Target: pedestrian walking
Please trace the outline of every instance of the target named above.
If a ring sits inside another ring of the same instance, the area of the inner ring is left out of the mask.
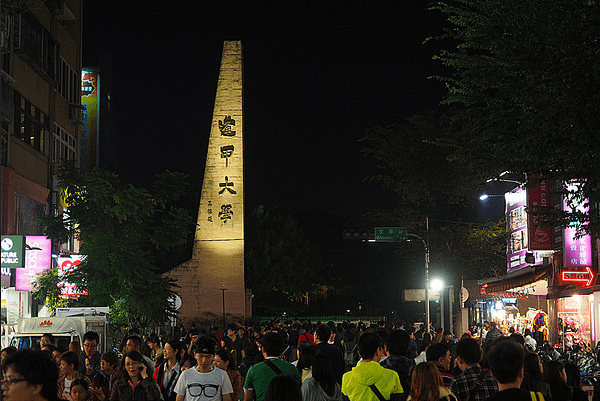
[[[409,396],[407,401],[457,401],[456,396],[452,394],[448,388],[443,385],[441,374],[437,366],[431,362],[425,362],[416,366],[413,372]]]
[[[164,399],[164,401],[173,401],[177,398],[174,389],[180,374],[181,366],[180,367],[181,351],[183,344],[180,340],[171,340],[165,344],[163,354],[164,362],[156,368],[153,374],[153,378],[158,384]]]
[[[342,397],[341,388],[332,374],[331,361],[327,355],[319,354],[314,357],[312,368],[312,377],[308,378],[301,383],[302,401],[341,401]]]
[[[158,385],[149,374],[148,369],[143,355],[136,351],[132,351],[125,354],[118,374],[120,378],[113,384],[110,396],[108,401],[158,401],[163,399]]]
[[[214,367],[213,362],[216,351],[216,344],[215,340],[209,337],[202,337],[198,342],[196,346],[194,356],[197,362],[197,366],[186,370],[182,372],[175,387],[176,397],[176,401],[231,401],[233,390],[230,380],[227,374],[224,370]]]

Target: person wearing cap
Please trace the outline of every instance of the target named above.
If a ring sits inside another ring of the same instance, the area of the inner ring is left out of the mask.
[[[232,401],[232,397],[233,389],[229,378],[227,374],[224,370],[213,367],[212,362],[216,352],[216,343],[214,339],[207,337],[202,337],[197,343],[194,356],[197,362],[197,366],[182,372],[175,387],[176,401],[206,401],[213,400]]]

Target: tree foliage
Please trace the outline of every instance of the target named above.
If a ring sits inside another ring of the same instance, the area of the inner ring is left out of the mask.
[[[398,195],[398,202],[392,211],[379,212],[391,224],[407,227],[408,231],[429,240],[432,265],[442,266],[455,277],[480,278],[499,275],[506,270],[506,231],[502,222],[484,224],[477,221],[475,205],[481,182],[486,182],[480,173],[467,170],[463,164],[450,160],[451,151],[444,139],[456,134],[450,123],[450,117],[440,112],[431,112],[426,115],[415,115],[397,124],[384,128],[378,127],[370,129],[362,140],[364,144],[363,152],[376,160],[381,173],[368,178],[380,182]],[[413,252],[419,258],[422,253],[422,243],[399,247],[402,252]],[[426,217],[430,219],[430,230],[425,226]]]
[[[89,294],[83,302],[95,305],[119,306],[120,314],[127,317],[130,323],[151,319],[158,321],[164,320],[170,308],[168,297],[173,294],[171,280],[159,274],[161,266],[157,266],[155,256],[157,252],[173,249],[184,244],[193,224],[188,211],[175,205],[186,189],[185,174],[168,172],[158,175],[155,190],[151,193],[144,189],[125,184],[113,173],[98,169],[86,173],[70,165],[64,164],[58,174],[62,188],[66,189],[66,202],[69,210],[62,216],[51,217],[46,220],[47,235],[62,242],[72,234],[82,243],[80,253],[88,256],[68,278],[80,288],[88,288]]]
[[[362,150],[365,155],[376,160],[381,173],[367,178],[371,181],[377,180],[397,194],[399,203],[397,211],[405,219],[412,218],[421,222],[426,215],[433,215],[437,214],[452,218],[458,213],[463,213],[465,202],[470,202],[476,194],[483,176],[465,171],[462,165],[449,162],[450,148],[442,145],[440,141],[453,134],[450,125],[450,117],[442,113],[433,111],[426,115],[414,115],[399,123],[384,128],[378,127],[368,129],[366,135],[362,140],[365,144]]]
[[[252,289],[254,313],[263,314],[300,312],[306,309],[307,301],[321,293],[326,285],[327,277],[327,270],[323,266],[318,247],[310,243],[297,221],[289,214],[279,214],[266,211],[263,206],[258,206],[249,216],[248,227],[246,235],[246,286]]]
[[[454,122],[462,126],[448,141],[454,148],[452,156],[473,171],[483,172],[490,177],[505,171],[539,175],[560,183],[572,179],[586,179],[573,196],[580,199],[589,198],[590,211],[583,218],[556,213],[558,219],[580,219],[580,227],[597,234],[600,230],[597,203],[600,199],[600,131],[600,68],[600,3],[586,0],[567,1],[563,0],[460,0],[453,2],[437,3],[431,7],[447,15],[450,25],[443,36],[447,47],[436,58],[452,72],[446,76],[437,77],[449,88],[444,103],[457,106]],[[557,193],[563,195],[568,191],[564,185],[557,185]]]
[[[51,316],[54,316],[57,308],[69,307],[73,304],[72,300],[61,296],[60,281],[58,274],[58,268],[51,268],[44,271],[37,276],[34,282],[33,296],[38,299],[45,302],[45,304],[49,311]]]

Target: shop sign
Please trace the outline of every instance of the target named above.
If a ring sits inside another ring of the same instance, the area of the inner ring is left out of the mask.
[[[563,242],[564,246],[563,258],[563,265],[565,269],[572,267],[580,267],[584,268],[591,265],[592,261],[592,247],[590,235],[584,235],[578,236],[577,232],[580,222],[575,222],[565,228],[563,232],[564,238]],[[565,211],[570,213],[576,210],[580,212],[587,213],[587,199],[577,202],[566,197],[563,201],[563,206]],[[574,180],[566,184],[568,192],[575,191],[580,182]]]
[[[529,247],[530,250],[552,250],[553,246],[553,239],[552,235],[553,229],[549,227],[542,228],[539,219],[539,208],[546,208],[550,206],[550,188],[548,180],[543,179],[539,184],[532,188],[527,188],[527,197],[528,219],[527,223],[528,227]],[[532,179],[540,178],[534,176]]]
[[[16,269],[15,291],[29,291],[33,289],[32,284],[38,274],[45,270],[50,268],[51,264],[51,240],[44,236],[25,236],[25,241],[28,248],[25,258],[25,268],[21,269]]]
[[[511,272],[527,266],[525,259],[529,244],[528,242],[526,202],[526,192],[520,187],[519,187],[505,194],[506,216],[507,231],[511,234],[507,244],[507,271]]]
[[[584,285],[588,288],[592,283],[594,278],[594,274],[589,266],[586,266],[584,270],[562,270],[562,280],[565,282],[571,282],[575,284]]]
[[[527,294],[518,292],[488,292],[487,290],[488,284],[484,284],[481,288],[480,292],[483,294],[489,295],[500,298],[512,298],[525,299],[527,298]]]
[[[25,241],[23,235],[1,235],[1,268],[23,268],[25,264]]]

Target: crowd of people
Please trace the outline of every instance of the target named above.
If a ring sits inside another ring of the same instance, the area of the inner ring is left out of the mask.
[[[466,333],[457,341],[451,332],[442,330],[428,331],[381,322],[376,325],[341,323],[277,322],[261,325],[231,324],[223,334],[215,325],[204,331],[193,325],[187,330],[180,325],[166,342],[165,335],[141,336],[137,330],[131,330],[122,339],[118,352],[98,352],[99,336],[94,331],[84,334],[82,344],[71,343],[68,350],[56,348],[52,334],[44,335],[36,349],[16,350],[13,346],[1,350],[3,400],[16,401],[197,401],[212,400],[235,401],[405,401],[479,401],[526,400],[583,401],[589,397],[581,389],[580,373],[576,365],[559,363],[551,351],[542,358],[535,350],[548,348],[542,343],[531,344],[530,337],[514,332],[504,334],[492,324],[477,339]]]

